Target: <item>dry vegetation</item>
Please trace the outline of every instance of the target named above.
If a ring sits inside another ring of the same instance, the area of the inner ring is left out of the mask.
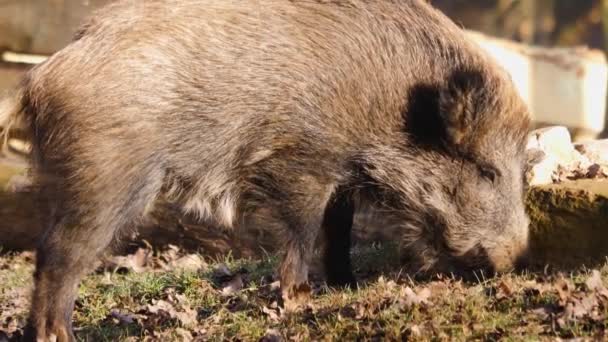
[[[548,272],[504,275],[494,279],[485,279],[482,275],[477,282],[465,283],[450,278],[416,281],[397,270],[395,248],[375,246],[357,249],[354,254],[357,272],[362,281],[358,290],[331,290],[317,283],[314,300],[298,314],[285,314],[277,303],[277,283],[272,275],[277,258],[271,257],[259,261],[234,259],[227,257],[222,260],[205,260],[198,254],[182,254],[176,247],[157,253],[143,248],[128,256],[109,258],[100,264],[95,274],[87,277],[81,286],[74,319],[78,338],[84,341],[123,341],[260,340],[269,341],[292,340],[425,340],[554,340],[558,338],[587,337],[591,339],[603,339],[608,317],[608,291],[604,286],[608,273],[608,266],[592,271],[584,268],[568,274]],[[34,258],[31,253],[4,254],[0,260],[0,341],[19,338],[27,309]]]

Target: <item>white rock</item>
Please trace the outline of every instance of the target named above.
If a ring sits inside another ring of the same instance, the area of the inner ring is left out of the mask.
[[[559,160],[566,161],[572,159],[573,152],[576,152],[572,144],[571,135],[566,127],[558,126],[554,126],[552,127],[542,128],[537,130],[532,133],[536,138],[539,148],[547,154],[556,156]]]
[[[543,185],[548,184],[552,184],[555,176],[558,170],[560,163],[559,159],[553,155],[545,155],[541,161],[531,166],[528,170],[526,174],[526,183],[531,186]]]
[[[537,135],[533,131],[528,137],[527,145],[526,146],[526,150],[541,150]]]
[[[575,145],[575,149],[590,160],[591,162],[606,166],[608,166],[608,139],[606,140],[597,140],[580,143]]]
[[[538,185],[549,184],[561,179],[559,175],[566,173],[574,172],[578,170],[587,169],[592,163],[588,158],[577,151],[573,146],[570,134],[567,128],[560,126],[553,126],[540,129],[534,131],[530,134],[527,145],[528,161],[528,168],[526,174],[526,182],[530,185]],[[536,154],[536,158],[531,157]],[[538,158],[539,153],[542,157]]]
[[[608,67],[603,51],[591,50],[582,47],[568,48],[547,48],[516,43],[512,41],[494,38],[475,32],[469,31],[470,37],[484,49],[493,58],[508,71],[521,97],[527,104],[535,122],[554,125],[561,125],[591,132],[596,134],[604,130],[606,114],[606,95],[608,91]]]
[[[566,127],[560,126],[554,126],[550,127],[542,128],[532,132],[528,142],[528,145],[534,146],[534,139],[536,139],[538,148],[547,154],[554,156],[558,159],[560,164],[566,168],[578,167],[582,164],[586,165],[590,164],[590,160],[577,151],[572,143],[571,135]]]

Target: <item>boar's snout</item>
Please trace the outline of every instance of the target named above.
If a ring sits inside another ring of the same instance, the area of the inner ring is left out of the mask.
[[[529,242],[529,221],[526,216],[522,216],[518,221],[506,227],[503,234],[499,234],[486,248],[489,260],[495,271],[500,273],[525,268],[529,262],[528,258]]]

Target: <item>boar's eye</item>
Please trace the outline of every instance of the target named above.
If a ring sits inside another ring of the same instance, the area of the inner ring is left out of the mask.
[[[491,167],[487,166],[479,166],[479,173],[481,177],[491,182],[491,183],[495,183],[495,182],[499,175],[499,172],[495,169]]]

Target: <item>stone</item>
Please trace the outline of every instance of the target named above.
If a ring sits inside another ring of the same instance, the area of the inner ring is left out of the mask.
[[[517,43],[513,41],[495,38],[469,30],[468,35],[494,59],[507,70],[521,96],[528,105],[536,123],[547,125],[561,125],[593,137],[604,131],[606,120],[606,101],[597,99],[605,99],[608,92],[608,66],[604,52],[583,47],[563,48],[548,48]]]
[[[531,235],[530,240],[531,260],[532,265],[541,267],[547,264],[560,268],[577,267],[583,265],[591,267],[604,263],[608,254],[608,232],[607,228],[608,218],[608,180],[584,179],[575,181],[532,187],[527,194],[526,203],[531,222],[530,231]]]
[[[570,134],[567,128],[562,126],[553,126],[536,130],[531,133],[533,138],[535,137],[539,147],[542,151],[549,155],[555,156],[559,160],[561,165],[570,165],[582,160],[581,155],[574,148]]]
[[[603,140],[598,140],[588,141],[580,143],[575,144],[574,147],[578,152],[589,159],[593,162],[603,166],[608,166],[608,139]]]
[[[549,184],[560,181],[570,176],[571,173],[580,174],[586,174],[588,168],[593,164],[588,158],[580,154],[573,146],[570,134],[567,128],[562,126],[555,126],[538,129],[532,132],[529,137],[527,144],[527,162],[526,181],[528,185],[538,185]],[[573,178],[582,178],[578,177],[573,176]]]
[[[530,186],[542,185],[547,184],[553,184],[555,176],[561,161],[554,155],[549,155],[545,154],[541,151],[543,155],[541,160],[532,164],[528,169],[526,173],[525,179],[526,183]]]

